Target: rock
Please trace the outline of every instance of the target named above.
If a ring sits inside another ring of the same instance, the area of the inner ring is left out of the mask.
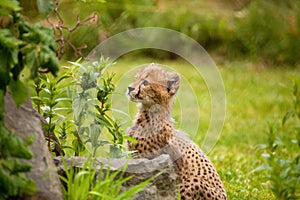
[[[51,155],[47,149],[39,115],[33,108],[29,99],[23,104],[18,108],[17,108],[11,95],[8,91],[5,97],[5,113],[4,124],[6,128],[10,129],[15,132],[16,135],[23,139],[27,138],[29,136],[34,135],[34,143],[30,147],[34,155],[32,159],[24,162],[29,162],[32,166],[31,172],[26,173],[27,178],[31,179],[35,181],[37,187],[37,191],[35,195],[31,197],[26,197],[26,199],[35,200],[35,199],[52,200],[63,200],[62,194],[60,181],[59,181],[54,163]]]
[[[143,158],[135,159],[127,159],[122,158],[118,159],[114,158],[107,159],[103,158],[98,158],[94,160],[95,164],[95,169],[97,170],[97,174],[99,174],[99,170],[104,170],[104,175],[106,170],[110,169],[110,172],[115,172],[115,171],[124,169],[124,165],[128,164],[123,177],[133,176],[133,178],[128,181],[123,185],[124,189],[129,188],[142,182],[154,176],[163,171],[164,172],[155,178],[154,178],[150,185],[146,186],[142,191],[135,195],[134,199],[153,200],[153,199],[160,200],[160,199],[167,200],[172,200],[176,199],[177,195],[177,185],[179,182],[179,176],[177,175],[175,166],[173,165],[169,155],[163,154],[151,160]],[[72,167],[82,168],[87,158],[83,157],[73,157],[67,158],[59,157],[55,157],[54,160],[55,163],[58,168],[59,174],[63,175],[65,170],[62,162],[63,158],[68,168]]]

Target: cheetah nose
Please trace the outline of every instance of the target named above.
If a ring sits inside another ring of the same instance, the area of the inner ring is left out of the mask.
[[[135,88],[129,86],[128,89],[128,93],[129,93],[135,89]]]

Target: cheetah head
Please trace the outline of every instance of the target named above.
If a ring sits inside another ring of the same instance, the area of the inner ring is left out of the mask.
[[[139,102],[145,105],[164,104],[168,104],[172,98],[179,88],[180,78],[179,74],[175,72],[167,72],[162,68],[155,64],[150,64],[144,68],[144,69],[137,73],[135,77],[135,81],[128,86],[127,94],[130,100],[135,102]]]

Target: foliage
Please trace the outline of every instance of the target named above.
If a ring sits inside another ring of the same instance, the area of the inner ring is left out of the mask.
[[[17,13],[14,13],[7,18],[7,23],[0,24],[5,28],[0,29],[0,52],[2,56],[0,62],[1,63],[0,80],[1,90],[5,93],[7,85],[10,87],[12,94],[17,105],[19,105],[27,99],[27,90],[24,85],[19,79],[19,75],[26,65],[31,70],[31,78],[36,77],[38,69],[44,70],[48,70],[54,74],[58,71],[59,64],[54,52],[55,44],[55,40],[50,29],[41,26],[37,24],[32,26],[25,20],[21,14]],[[0,113],[0,119],[3,119],[3,113]],[[1,106],[5,106],[2,103]]]
[[[123,131],[120,125],[111,115],[110,95],[114,92],[113,74],[104,74],[105,69],[111,65],[106,59],[101,58],[99,62],[95,62],[91,64],[78,61],[71,63],[73,67],[67,68],[67,72],[55,77],[48,75],[41,74],[35,79],[34,86],[36,94],[32,99],[37,109],[46,118],[45,129],[49,133],[58,135],[59,141],[62,149],[66,151],[66,156],[71,155],[66,150],[70,150],[77,155],[96,156],[96,152],[99,147],[106,145],[110,145],[110,157],[119,157],[125,155],[121,150],[125,137],[123,139]],[[104,179],[95,182],[96,178],[96,173],[92,166],[92,161],[90,161],[80,170],[72,168],[66,171],[66,177],[60,177],[67,187],[64,190],[65,199],[128,199],[150,182],[150,179],[128,190],[120,192],[122,185],[131,178],[121,178],[124,173],[120,172],[109,173],[109,171],[104,175],[102,170],[98,170],[100,174],[97,177],[104,177]],[[112,137],[112,141],[99,139],[105,128]],[[74,112],[69,112],[72,107]]]
[[[255,60],[260,60],[275,65],[281,65],[286,64],[295,66],[299,63],[298,59],[300,50],[298,45],[300,32],[299,26],[300,20],[300,5],[299,1],[288,0],[288,1],[277,0],[263,1],[256,0],[248,1],[244,1],[243,6],[236,8],[232,4],[238,1],[227,1],[225,2],[213,1],[211,3],[198,1],[184,1],[183,6],[178,7],[178,4],[183,2],[172,3],[167,1],[144,0],[137,3],[131,0],[123,0],[119,1],[108,1],[105,3],[88,2],[84,4],[79,1],[73,4],[67,1],[62,1],[62,7],[65,8],[73,7],[75,11],[84,17],[88,13],[96,12],[99,16],[98,21],[99,26],[87,26],[80,29],[69,39],[77,46],[85,44],[89,44],[83,54],[89,53],[94,48],[95,40],[99,43],[108,37],[129,29],[144,27],[163,27],[172,29],[185,34],[191,37],[201,44],[206,50],[218,53],[238,60],[241,58],[249,58]],[[160,58],[170,58],[170,54],[159,52],[153,55]],[[152,56],[154,51],[143,51],[144,55]],[[66,19],[71,18],[67,13],[63,13]],[[66,20],[66,24],[71,23],[70,20]]]
[[[65,142],[66,136],[66,124],[71,117],[72,108],[71,105],[72,99],[70,91],[75,82],[71,78],[71,72],[67,71],[68,72],[62,74],[55,78],[49,75],[40,74],[36,77],[34,81],[34,85],[36,96],[32,96],[32,100],[37,109],[38,112],[44,117],[43,128],[46,133],[46,137],[48,141],[48,146],[49,150],[56,153],[56,155],[65,155],[62,151],[63,146]],[[62,124],[62,133],[58,136],[62,139],[59,142],[54,133],[56,127],[60,124]]]
[[[30,138],[25,142],[18,137],[13,133],[2,125],[0,127],[0,133],[1,137],[0,144],[0,186],[1,190],[0,195],[0,200],[9,198],[7,197],[15,196],[30,195],[35,193],[36,189],[35,183],[31,180],[26,178],[23,173],[30,171],[31,165],[25,163],[21,163],[18,158],[26,159],[27,160],[31,159],[33,155],[31,151],[26,147],[31,144],[33,138]]]
[[[1,47],[0,51],[2,56],[1,61],[3,66],[1,69],[1,90],[5,91],[8,84],[11,87],[16,86],[12,91],[15,100],[19,100],[16,102],[19,106],[28,96],[19,96],[19,90],[24,90],[25,86],[18,79],[20,73],[24,68],[25,65],[31,70],[31,78],[36,76],[39,69],[42,70],[48,70],[54,74],[58,71],[59,63],[56,57],[54,49],[55,47],[55,42],[51,30],[36,24],[32,26],[27,22],[24,19],[20,14],[14,14],[12,19],[13,21],[11,26],[14,27],[14,30],[7,29],[1,29],[0,39]],[[14,81],[18,83],[14,84]]]
[[[15,0],[4,0],[0,2],[0,16],[9,16],[13,10],[15,12],[22,10],[21,9],[20,5],[19,7],[19,2]]]
[[[28,160],[32,158],[32,153],[27,148],[30,142],[24,142],[9,130],[4,127],[4,98],[7,88],[9,88],[15,102],[18,107],[28,98],[28,90],[20,79],[20,73],[26,66],[29,70],[31,74],[30,78],[36,77],[38,71],[48,71],[54,74],[58,71],[59,63],[55,55],[55,40],[50,29],[41,26],[37,24],[30,25],[19,12],[21,8],[18,1],[14,0],[4,0],[0,2],[0,52],[1,56],[0,61],[0,145],[0,185],[1,189],[0,198],[5,199],[14,196],[29,195],[35,193],[35,183],[25,177],[24,172],[30,171],[30,165],[22,163],[17,159],[23,158]],[[39,4],[39,8],[45,8],[48,6]],[[40,4],[44,0],[38,0]]]
[[[299,26],[300,22],[300,3],[297,1],[280,1],[276,3],[273,1],[258,1],[254,0],[251,3],[243,13],[243,16],[237,19],[235,25],[231,41],[235,41],[234,43],[236,48],[235,51],[240,51],[255,58],[259,58],[272,64],[277,64],[288,63],[295,66],[299,60],[295,58],[299,56],[300,49],[298,43],[300,42],[299,38],[300,32]]]
[[[110,169],[103,170],[102,165],[97,175],[97,171],[98,170],[94,169],[93,161],[92,159],[86,161],[82,169],[76,169],[72,167],[69,170],[64,162],[64,166],[66,173],[66,177],[60,177],[62,181],[66,184],[66,188],[63,188],[64,195],[64,199],[69,200],[93,199],[94,200],[121,200],[130,199],[138,192],[142,190],[145,186],[149,184],[154,177],[142,182],[131,188],[127,190],[122,191],[122,185],[129,181],[132,177],[123,178],[124,172],[127,166],[124,166],[124,169],[120,169],[120,171],[110,172]]]
[[[115,88],[113,81],[113,74],[104,74],[104,72],[111,64],[107,59],[101,58],[99,62],[90,63],[86,63],[79,61],[70,63],[74,66],[66,68],[66,72],[56,77],[48,75],[40,74],[35,80],[34,86],[36,94],[32,99],[36,108],[46,120],[43,127],[48,135],[48,147],[57,154],[57,149],[64,149],[67,151],[66,155],[90,155],[95,156],[99,147],[108,145],[110,149],[110,157],[122,157],[124,152],[121,151],[124,140],[124,132],[120,125],[111,115],[111,110],[110,97],[113,93]],[[112,139],[100,139],[102,133],[109,133]],[[52,140],[57,136],[59,140]]]
[[[300,137],[300,89],[299,91],[300,83],[300,79],[295,82],[293,88],[294,101],[293,103],[294,105],[293,109],[288,111],[285,115],[282,120],[282,127],[278,128],[275,123],[269,125],[267,135],[268,133],[268,143],[261,146],[265,149],[263,156],[265,159],[265,164],[257,169],[261,170],[265,170],[269,173],[267,175],[271,183],[270,188],[277,199],[299,199],[300,197]]]
[[[75,66],[74,71],[76,83],[76,89],[73,98],[73,104],[74,120],[77,128],[74,133],[77,139],[77,140],[72,141],[78,144],[85,144],[89,143],[91,146],[91,152],[94,157],[98,148],[106,144],[110,144],[110,142],[103,140],[99,141],[99,137],[104,128],[106,128],[113,138],[113,144],[110,149],[111,157],[121,157],[121,152],[119,148],[123,143],[123,134],[119,124],[107,113],[110,111],[109,95],[111,95],[114,90],[114,85],[112,82],[113,75],[109,75],[105,78],[103,74],[104,70],[112,64],[108,62],[108,59],[101,57],[100,62],[95,62],[85,66],[77,62],[72,64]],[[80,150],[85,150],[83,149],[78,149],[77,153],[80,153]],[[97,97],[97,102],[95,102],[95,97]],[[98,84],[98,82],[102,82],[102,84]]]

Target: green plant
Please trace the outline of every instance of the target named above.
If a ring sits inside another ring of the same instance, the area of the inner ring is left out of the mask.
[[[54,75],[58,71],[59,65],[58,61],[56,57],[54,48],[55,44],[55,40],[51,35],[51,30],[43,27],[37,24],[32,26],[27,22],[24,19],[18,12],[12,16],[12,22],[11,26],[15,28],[15,30],[11,30],[8,28],[4,29],[0,29],[0,51],[2,56],[1,61],[2,66],[0,72],[1,90],[5,92],[1,93],[1,99],[3,99],[7,86],[9,86],[16,104],[19,105],[27,99],[27,90],[24,85],[19,79],[19,75],[26,65],[31,71],[31,78],[36,77],[38,70],[46,70],[52,72]],[[4,114],[0,112],[1,116]],[[2,103],[1,106],[5,106]]]
[[[32,152],[27,149],[30,142],[24,142],[8,129],[4,127],[4,113],[5,107],[4,99],[7,89],[9,89],[17,106],[20,106],[28,97],[28,90],[20,79],[20,72],[26,68],[30,70],[30,78],[34,79],[39,71],[56,73],[59,67],[59,63],[55,55],[55,40],[50,29],[43,27],[38,24],[30,25],[20,13],[21,8],[18,1],[14,0],[3,0],[0,4],[0,92],[0,171],[0,198],[5,199],[13,196],[32,195],[35,191],[35,183],[25,177],[24,172],[30,171],[30,165],[22,163],[18,160],[23,158],[29,160],[32,156]],[[46,12],[51,5],[47,3],[43,4],[43,0],[37,0],[39,10],[41,9]]]
[[[76,130],[73,132],[76,138],[73,142],[77,145],[81,145],[78,149],[77,155],[86,148],[83,144],[91,144],[91,153],[94,157],[98,148],[106,144],[111,145],[110,152],[111,157],[119,157],[121,153],[119,146],[123,144],[123,132],[118,123],[109,114],[110,110],[109,95],[111,95],[114,90],[114,85],[112,82],[113,75],[103,76],[104,70],[112,64],[108,62],[108,59],[101,58],[99,62],[85,65],[78,62],[71,62],[74,66],[74,71],[76,83],[76,87],[73,99],[74,120],[76,125]],[[99,141],[99,136],[105,127],[114,139],[112,144],[106,140]],[[94,101],[96,96],[98,102]]]
[[[0,134],[1,138],[0,143],[0,186],[1,190],[0,195],[0,199],[6,199],[13,196],[31,195],[35,193],[36,189],[35,183],[31,180],[26,178],[23,173],[30,171],[31,165],[19,161],[19,157],[20,158],[28,160],[32,158],[33,154],[27,147],[29,145],[33,142],[33,138],[29,138],[25,142],[15,135],[14,133],[7,129],[1,124],[0,127]]]
[[[73,82],[71,78],[71,74],[68,70],[67,72],[55,78],[48,75],[43,74],[39,73],[38,77],[35,78],[34,83],[34,87],[36,92],[36,96],[33,96],[32,99],[39,113],[44,117],[45,121],[43,121],[43,128],[46,134],[45,136],[48,141],[48,150],[53,151],[58,155],[64,155],[60,143],[55,135],[55,129],[59,122],[64,122],[69,120],[72,109],[71,106],[71,102],[72,100],[70,92],[70,87],[74,85],[74,80]],[[62,134],[59,135],[62,139],[66,137],[65,130],[66,126],[64,125],[62,130]],[[51,142],[53,147],[51,149]]]
[[[95,105],[95,107],[98,113],[96,115],[97,123],[102,124],[102,130],[105,126],[110,134],[111,134],[112,138],[112,143],[110,146],[110,157],[114,157],[114,158],[123,156],[122,155],[122,151],[121,150],[123,143],[124,139],[124,134],[123,129],[122,129],[120,124],[108,114],[111,110],[111,105],[112,104],[108,103],[109,97],[113,92],[115,89],[115,87],[112,81],[114,74],[112,74],[107,77],[101,77],[101,79],[103,83],[102,85],[98,85],[97,90],[97,99],[100,104],[100,107],[99,105]],[[94,146],[100,145],[98,144],[94,144]],[[128,139],[128,137],[125,137],[126,138]]]
[[[282,121],[282,125],[286,125],[284,124],[291,118],[295,118],[296,120],[300,120],[300,78],[296,79],[295,79],[293,83],[293,87],[292,91],[293,95],[293,108],[286,112],[285,116],[284,116]],[[297,138],[298,140],[300,136],[299,127],[300,124],[298,124],[295,128],[297,136]],[[297,141],[300,142],[300,139]],[[300,143],[299,142],[299,147],[300,145]]]
[[[300,197],[300,136],[300,92],[299,88],[300,84],[300,79],[295,82],[293,88],[293,94],[294,98],[293,105],[293,109],[287,111],[282,120],[281,127],[275,124],[277,123],[269,124],[268,129],[267,136],[268,134],[268,140],[267,144],[262,145],[264,152],[262,155],[265,159],[265,164],[256,169],[259,170],[267,170],[267,176],[271,182],[270,188],[273,193],[277,199],[299,199]]]
[[[237,18],[235,21],[232,36],[228,45],[233,47],[232,51],[239,52],[248,56],[250,56],[254,59],[261,59],[272,64],[278,64],[287,63],[295,66],[298,62],[297,58],[299,54],[299,46],[294,45],[299,42],[299,37],[300,31],[298,28],[300,21],[299,13],[300,5],[298,1],[278,1],[276,4],[275,1],[261,1],[253,0],[250,4],[242,13],[242,17]]]
[[[115,88],[113,81],[114,74],[104,74],[105,69],[111,65],[107,59],[101,58],[99,62],[95,62],[90,64],[78,62],[70,62],[73,66],[65,70],[67,71],[56,77],[49,75],[41,74],[35,79],[33,87],[35,90],[36,95],[31,98],[40,114],[45,118],[43,125],[48,141],[48,147],[58,155],[70,155],[75,154],[75,156],[82,155],[89,155],[96,156],[98,148],[105,145],[109,145],[109,157],[120,157],[128,154],[122,151],[124,139],[130,140],[130,137],[124,136],[124,132],[119,122],[113,118],[111,111],[110,97],[113,93]],[[106,138],[111,137],[111,139]]]
[[[104,170],[102,165],[98,172],[95,168],[95,164],[93,159],[90,159],[85,162],[83,167],[79,169],[72,167],[69,170],[65,162],[64,167],[66,173],[66,177],[60,177],[62,181],[66,184],[66,188],[63,188],[64,195],[64,199],[69,200],[84,200],[88,199],[99,200],[120,200],[131,199],[136,193],[140,191],[153,180],[154,177],[140,183],[126,190],[122,191],[122,185],[129,181],[132,177],[123,178],[123,177],[126,166],[125,164],[124,169],[120,169],[120,171],[111,172],[109,168]],[[156,176],[160,175],[160,173],[157,175]]]

